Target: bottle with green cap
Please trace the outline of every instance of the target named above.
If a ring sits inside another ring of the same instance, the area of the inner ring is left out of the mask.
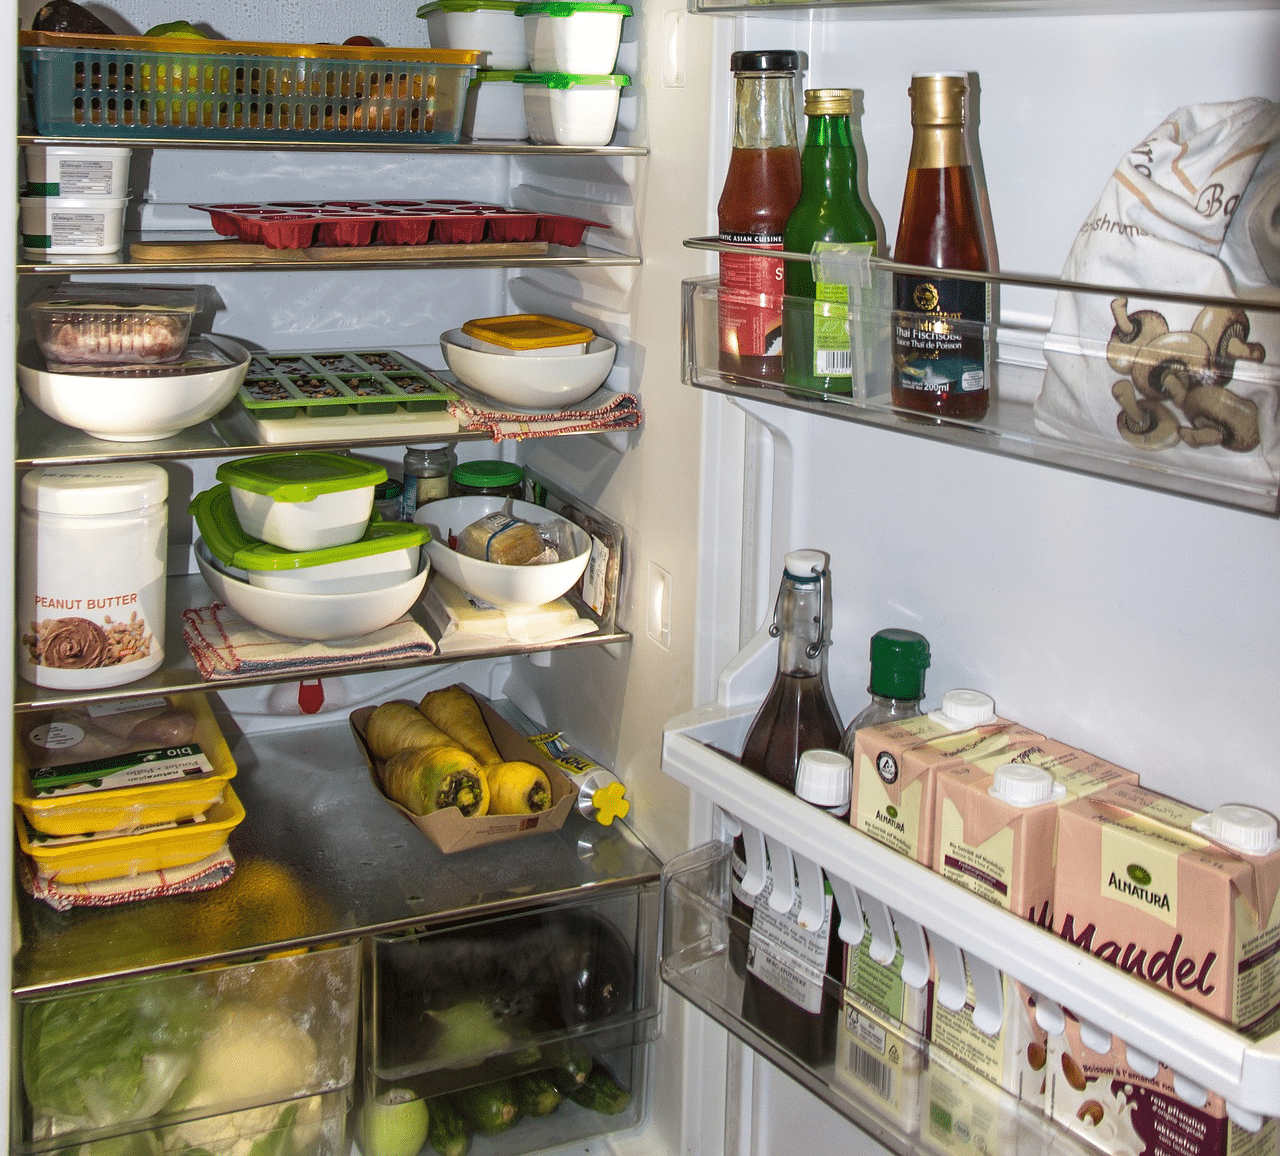
[[[841,752],[853,758],[855,733],[860,729],[893,721],[899,721],[922,714],[920,705],[924,695],[925,672],[930,664],[930,650],[928,640],[917,632],[899,628],[886,628],[873,635],[870,642],[871,673],[868,688],[872,700],[851,722],[844,732],[839,748]]]

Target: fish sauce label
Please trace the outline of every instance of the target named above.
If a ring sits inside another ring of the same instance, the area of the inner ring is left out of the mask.
[[[986,388],[984,326],[987,316],[988,289],[984,282],[942,278],[895,276],[894,363],[895,379],[900,390],[942,395],[978,392]]]

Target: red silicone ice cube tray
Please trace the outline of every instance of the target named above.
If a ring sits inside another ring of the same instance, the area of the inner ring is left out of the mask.
[[[193,209],[209,212],[213,229],[221,235],[277,249],[380,244],[403,245],[541,241],[571,247],[579,245],[587,227],[609,227],[580,218],[462,200],[436,199],[289,201],[247,203],[191,204]]]

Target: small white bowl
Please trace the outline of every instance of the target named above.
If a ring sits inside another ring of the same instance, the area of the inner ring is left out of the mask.
[[[524,73],[520,82],[524,88],[526,120],[530,141],[539,144],[552,144],[582,147],[601,147],[609,144],[616,130],[623,88],[631,83],[625,74],[574,76],[552,73]]]
[[[117,252],[122,246],[124,212],[129,198],[50,196],[23,196],[19,198],[23,253],[28,257],[38,258],[46,254],[101,254]]]
[[[430,528],[432,538],[422,546],[435,569],[464,591],[499,608],[516,609],[540,606],[555,600],[572,588],[585,569],[590,556],[591,543],[586,531],[575,525],[570,526],[576,553],[571,559],[555,563],[516,566],[491,563],[469,557],[449,548],[449,537],[486,515],[503,509],[506,499],[500,496],[463,496],[426,503],[415,511],[414,521]],[[521,501],[512,501],[512,511],[515,516],[537,525],[559,517],[544,507]]]
[[[581,402],[602,385],[611,370],[617,352],[613,341],[598,336],[591,341],[584,353],[573,356],[536,356],[481,351],[471,347],[470,339],[457,328],[441,335],[441,351],[447,366],[462,383],[499,402],[521,409],[558,409]]]
[[[204,373],[166,374],[163,366],[156,366],[158,373],[135,376],[56,373],[47,371],[34,347],[27,347],[17,360],[17,380],[24,395],[39,411],[62,423],[106,441],[153,441],[167,438],[216,414],[235,397],[251,359],[247,351],[225,337],[203,339],[213,341],[237,363]]]
[[[197,540],[195,550],[197,563],[206,583],[216,597],[250,623],[272,633],[303,640],[326,641],[364,636],[391,624],[408,611],[420,597],[429,573],[429,564],[424,563],[420,571],[407,581],[385,589],[343,594],[301,594],[268,589],[237,580],[219,566],[201,540]]]
[[[127,198],[131,149],[93,146],[26,145],[23,150],[28,196],[53,196]]]
[[[246,570],[249,584],[266,589],[304,594],[355,593],[388,588],[409,580],[417,573],[421,549],[419,545],[291,570]]]

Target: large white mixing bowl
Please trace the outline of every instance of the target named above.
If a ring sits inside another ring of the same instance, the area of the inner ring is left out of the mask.
[[[492,352],[472,348],[468,337],[458,328],[441,335],[441,351],[447,366],[463,384],[508,406],[520,409],[557,409],[578,403],[589,396],[604,383],[612,367],[616,352],[616,345],[606,338],[596,336],[583,353],[571,355],[539,355]]]

